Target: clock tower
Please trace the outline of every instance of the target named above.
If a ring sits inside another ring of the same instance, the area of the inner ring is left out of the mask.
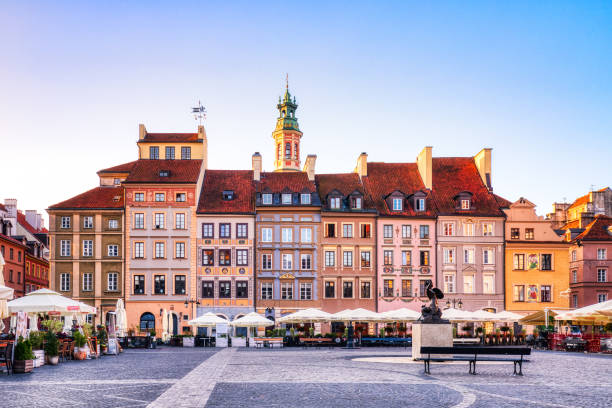
[[[275,158],[274,165],[275,171],[300,171],[300,141],[302,136],[295,113],[297,106],[295,97],[292,98],[288,88],[288,81],[283,99],[279,98],[279,102],[277,108],[279,111],[279,116],[277,120],[276,127],[272,134],[275,142]]]

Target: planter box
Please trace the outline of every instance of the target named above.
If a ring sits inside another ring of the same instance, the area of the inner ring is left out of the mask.
[[[217,337],[216,340],[216,347],[228,347],[228,339],[225,337]]]
[[[232,347],[246,347],[246,338],[240,337],[231,337],[231,343]]]
[[[33,371],[34,366],[33,362],[35,361],[33,360],[15,360],[13,364],[13,372],[16,373],[28,373]]]
[[[194,337],[184,337],[182,343],[183,347],[194,347]]]
[[[45,363],[45,354],[44,350],[33,350],[33,352],[36,358],[33,360],[33,364],[34,368],[36,368],[44,365]]]

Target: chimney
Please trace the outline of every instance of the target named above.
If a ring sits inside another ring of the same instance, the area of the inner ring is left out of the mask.
[[[590,223],[594,221],[595,217],[594,213],[592,212],[582,212],[580,215],[580,223],[579,227],[582,229],[586,228]]]
[[[419,154],[416,159],[418,170],[425,186],[428,189],[432,189],[432,146],[425,146]]]
[[[252,156],[252,161],[253,179],[256,181],[260,181],[262,168],[262,157],[259,152],[255,152]]]
[[[315,177],[315,165],[317,156],[315,155],[309,155],[306,157],[305,164],[303,170],[305,172],[306,172],[310,181],[314,181]]]
[[[139,124],[139,140],[143,140],[147,133],[147,131],[144,124]]]
[[[16,218],[17,214],[17,199],[4,199],[4,204],[7,210],[8,214],[8,216],[12,218]]]
[[[38,229],[37,222],[37,212],[34,210],[26,210],[25,213],[26,222],[36,229]]]
[[[198,128],[198,139],[201,139],[203,142],[202,163],[202,167],[206,170],[207,170],[208,158],[208,144],[207,137],[205,129],[203,125],[199,125]]]
[[[474,161],[483,182],[490,191],[492,191],[491,172],[491,156],[492,148],[484,148],[474,156]]]
[[[37,213],[36,216],[36,228],[40,230],[40,229],[44,228],[44,222],[41,214]]]
[[[360,178],[366,176],[367,176],[367,160],[368,156],[366,152],[362,152],[359,156],[357,160],[357,164],[354,170],[354,172],[358,174]]]

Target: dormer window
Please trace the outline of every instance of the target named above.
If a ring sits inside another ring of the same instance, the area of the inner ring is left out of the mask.
[[[234,191],[230,190],[224,190],[222,194],[223,200],[226,201],[230,201],[234,199]]]
[[[471,200],[467,199],[462,199],[460,203],[461,205],[461,209],[464,210],[469,210],[471,205]]]
[[[362,207],[362,198],[360,197],[351,197],[351,208],[354,209],[361,209]]]
[[[169,177],[169,172],[170,174],[169,170],[160,170],[159,172],[159,176],[162,177]]]
[[[291,204],[292,202],[292,194],[288,193],[283,193],[282,196],[282,204]]]
[[[271,205],[272,203],[272,194],[270,193],[266,193],[262,194],[262,203],[266,205]]]
[[[394,211],[402,211],[403,209],[403,200],[400,198],[393,198],[392,205],[393,212]]]
[[[301,204],[306,205],[312,204],[311,203],[311,195],[308,193],[302,193],[300,197],[301,203]]]
[[[330,209],[340,209],[341,207],[341,198],[339,197],[332,197],[331,199],[330,197],[329,203]]]
[[[415,210],[418,211],[425,211],[425,199],[423,198],[417,198],[415,202]]]

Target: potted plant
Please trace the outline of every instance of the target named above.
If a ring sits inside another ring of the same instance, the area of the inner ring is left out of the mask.
[[[31,331],[29,335],[29,340],[32,347],[32,350],[35,357],[34,362],[34,368],[44,365],[45,357],[45,352],[43,349],[43,345],[44,333],[37,331]]]
[[[46,338],[45,351],[49,364],[53,365],[57,365],[59,361],[59,341],[56,335],[52,332],[47,332]]]
[[[87,358],[87,351],[85,348],[86,342],[87,340],[85,336],[77,330],[73,334],[75,348],[74,353],[75,358],[79,360],[83,360]]]
[[[99,343],[100,345],[101,353],[106,354],[108,346],[108,335],[106,329],[104,325],[98,325],[98,331],[97,331]]]
[[[23,373],[32,372],[34,366],[33,361],[35,357],[32,351],[31,344],[29,340],[25,340],[20,336],[17,344],[15,348],[14,361],[13,368],[13,372],[18,373]]]

